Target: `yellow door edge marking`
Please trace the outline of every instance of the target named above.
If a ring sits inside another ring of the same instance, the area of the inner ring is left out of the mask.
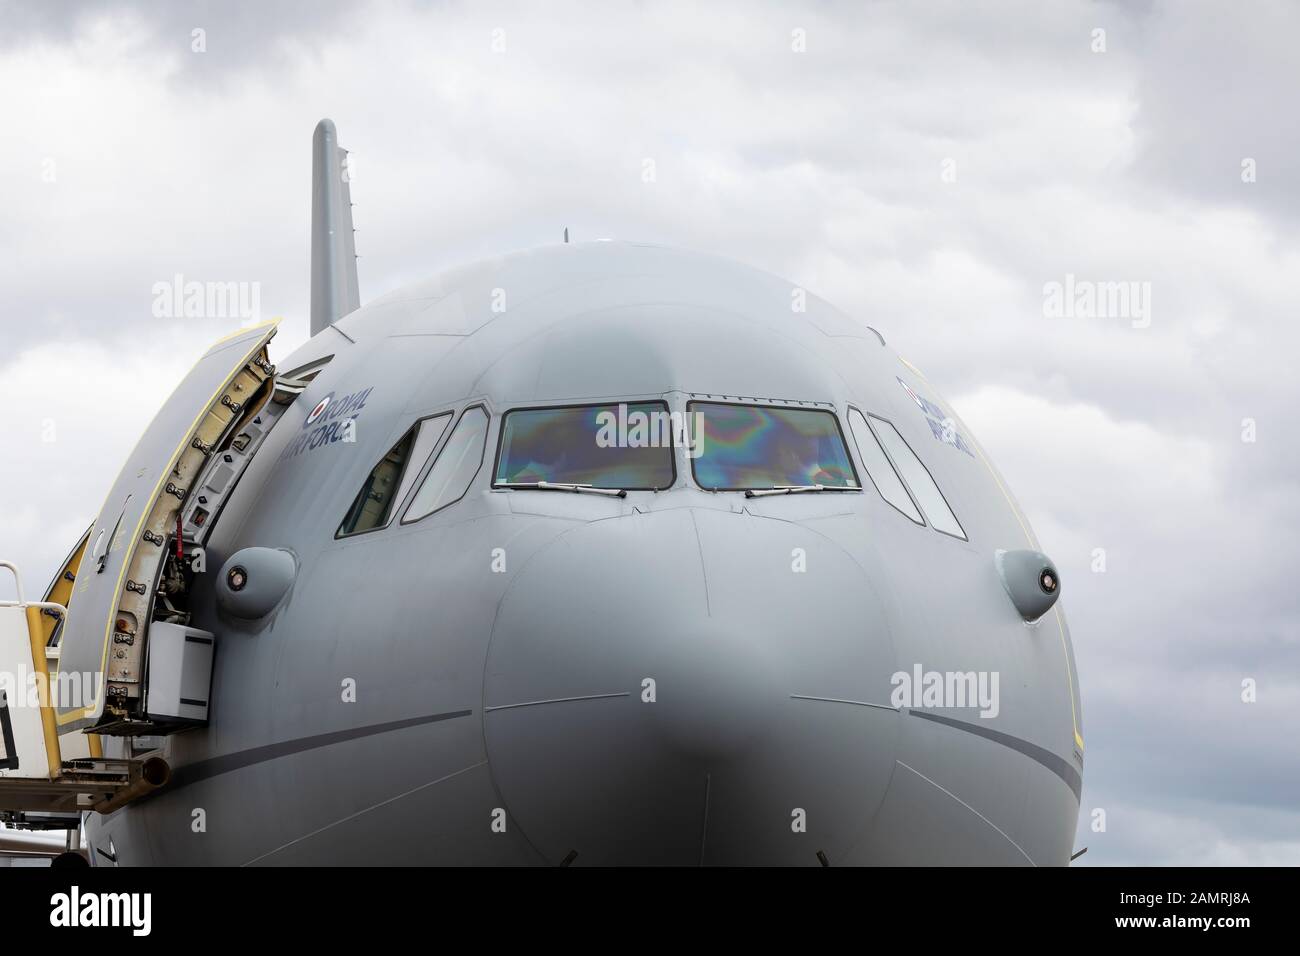
[[[1015,502],[982,451],[980,443],[968,427],[967,434],[980,460],[988,471],[994,482],[1003,495],[1022,530],[1031,549],[1036,551],[1040,550],[1039,546]],[[1058,625],[1067,674],[1067,691],[1071,706],[1072,726],[1074,742],[1081,752],[1084,748],[1084,742],[1079,729],[1074,690],[1074,679],[1071,666],[1069,649],[1067,645],[1060,613],[1059,605],[1054,605],[1053,609]],[[921,371],[903,357],[898,356],[901,363],[920,378],[929,387],[936,398],[951,415],[956,418],[950,406],[940,397],[938,392]]]
[[[277,326],[282,321],[281,317],[277,316],[271,319],[249,326],[240,328],[214,341],[204,353],[205,356],[217,346],[248,333],[264,329],[268,327]]]
[[[76,711],[57,715],[58,725],[64,725],[80,719],[89,719],[92,710],[106,692],[107,657],[122,588],[142,528],[152,511],[152,503],[142,511],[130,541],[115,588],[105,631],[98,694],[95,701]],[[270,342],[258,336],[256,345],[245,353],[242,359],[202,406],[163,469],[149,499],[150,503],[155,502],[162,486],[201,420],[208,414],[218,397],[246,367],[250,359]],[[237,334],[243,334],[278,324],[278,320],[271,320],[257,326],[240,330]],[[190,371],[211,354],[213,347],[233,337],[227,336],[213,344],[193,366]],[[174,397],[176,389],[167,401]]]
[[[273,325],[278,326],[281,318],[277,317],[273,319],[245,329],[240,329],[235,332],[222,337],[213,342],[204,352],[198,360],[194,363],[189,371],[181,378],[163,403],[159,408],[165,407],[176,395],[188,374],[194,370],[204,359],[208,358],[215,349],[220,345],[242,334],[264,328],[269,325]],[[114,482],[114,488],[125,471],[126,464],[129,464],[131,458],[139,447],[139,443],[143,438],[143,433],[128,456],[127,463],[124,463],[123,470],[118,475]],[[109,505],[110,501],[106,498],[100,513]],[[94,523],[91,524],[90,532],[94,531]],[[112,494],[112,487],[108,493]],[[95,519],[98,520],[98,512]]]

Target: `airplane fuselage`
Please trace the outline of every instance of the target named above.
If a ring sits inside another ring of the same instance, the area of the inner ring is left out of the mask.
[[[1073,842],[1082,772],[1081,713],[1069,639],[1060,605],[1028,624],[1000,582],[996,553],[1039,546],[977,440],[920,374],[891,351],[876,332],[780,279],[722,260],[637,244],[599,243],[544,248],[456,270],[364,306],[277,363],[287,374],[330,357],[265,440],[215,523],[191,597],[192,625],[217,635],[209,725],[157,740],[174,773],[165,790],[87,825],[99,864],[110,847],[119,864],[1066,864]],[[859,489],[756,495],[702,487],[690,447],[674,445],[672,481],[661,490],[628,490],[625,497],[501,485],[497,472],[503,415],[515,409],[657,402],[686,421],[702,405],[819,410],[835,415]],[[418,421],[450,413],[442,444],[466,414],[487,416],[479,464],[459,498],[411,521],[417,481],[374,530],[339,536],[366,478]],[[891,424],[941,490],[961,533],[946,530],[914,487],[921,522],[879,491],[854,426],[860,417],[881,434]],[[270,615],[250,623],[218,610],[216,577],[231,555],[250,547],[288,550],[297,566],[291,591]]]

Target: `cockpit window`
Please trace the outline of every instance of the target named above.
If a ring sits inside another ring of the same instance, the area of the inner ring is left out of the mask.
[[[696,482],[706,490],[730,490],[825,489],[858,490],[860,486],[835,414],[821,409],[700,402],[689,402],[687,421],[692,427],[692,461]]]
[[[917,524],[924,524],[923,518],[860,411],[851,407],[848,412],[849,424],[860,454],[861,460],[871,480],[885,501]]]
[[[366,532],[385,525],[397,499],[396,493],[401,476],[407,464],[419,426],[413,426],[403,436],[374,467],[354,499],[337,532],[339,537]]]
[[[402,519],[403,525],[420,519],[462,499],[482,465],[489,421],[489,416],[482,406],[474,406],[464,411],[447,441],[416,492]]]
[[[675,479],[672,424],[666,403],[658,401],[512,410],[505,415],[494,480],[496,487],[581,489],[658,490],[670,487]]]
[[[410,464],[405,471],[394,499],[395,505],[404,501],[450,423],[453,413],[447,412],[418,422],[418,430],[410,458]]]
[[[898,474],[915,495],[917,502],[934,529],[968,541],[964,531],[926,467],[915,454],[891,422],[869,415],[871,428],[898,469]]]

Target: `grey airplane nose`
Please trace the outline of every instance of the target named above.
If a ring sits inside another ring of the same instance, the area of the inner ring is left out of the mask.
[[[773,671],[770,649],[735,633],[724,620],[706,616],[693,621],[680,621],[681,634],[666,636],[655,666],[655,704],[666,705],[647,708],[643,715],[660,734],[666,747],[679,755],[703,763],[733,760],[760,745],[770,732],[769,724],[780,690]]]
[[[490,766],[508,818],[547,859],[581,864],[818,863],[820,854],[834,863],[861,840],[889,782],[900,716],[887,706],[895,654],[880,600],[848,554],[813,531],[791,523],[714,510],[680,509],[594,522],[562,536],[522,567],[504,598],[495,624],[485,679],[485,725]]]

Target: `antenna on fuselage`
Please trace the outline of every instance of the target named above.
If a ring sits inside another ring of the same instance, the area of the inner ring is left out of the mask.
[[[564,243],[567,244],[569,243],[569,232],[568,227],[565,227],[564,232]]]
[[[313,139],[310,331],[313,336],[360,306],[354,232],[352,219],[347,151],[338,146],[336,127],[327,117],[317,124]]]

